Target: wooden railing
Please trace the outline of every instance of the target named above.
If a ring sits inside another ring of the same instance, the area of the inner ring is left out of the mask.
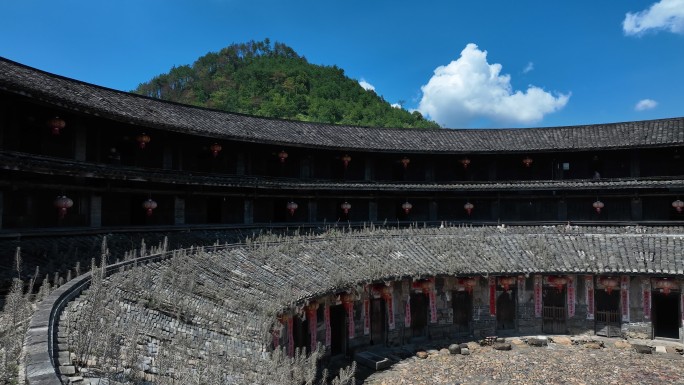
[[[566,310],[564,306],[543,306],[542,310],[543,328],[543,332],[551,334],[562,334],[566,333],[567,329],[566,322]]]

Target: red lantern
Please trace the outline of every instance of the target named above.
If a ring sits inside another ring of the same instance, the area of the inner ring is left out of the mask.
[[[54,202],[54,206],[60,211],[58,211],[59,219],[63,219],[67,213],[67,210],[73,206],[73,201],[69,198],[63,195],[57,197]]]
[[[460,162],[465,170],[466,169],[467,169],[471,162],[466,156],[465,158],[461,159]]]
[[[464,208],[468,215],[470,216],[473,209],[474,209],[474,205],[472,203],[468,202],[464,205]]]
[[[386,300],[387,302],[392,296],[392,290],[391,286],[382,285],[384,286],[380,289],[382,298]]]
[[[427,295],[430,291],[432,288],[432,282],[428,280],[421,282],[421,289],[423,293]]]
[[[318,309],[319,305],[317,301],[311,301],[306,307],[306,309],[307,317],[312,318],[311,314],[312,314],[316,313],[317,309]]]
[[[473,289],[477,284],[477,279],[472,277],[468,277],[470,278],[463,278],[458,280],[459,285],[463,286],[466,290],[468,293],[472,293]]]
[[[596,200],[592,205],[598,214],[600,214],[602,209],[605,207],[604,203],[599,200]]]
[[[48,123],[49,128],[50,127],[52,135],[59,135],[61,130],[65,127],[65,121],[57,116],[47,121],[49,122]]]
[[[432,278],[427,278],[429,279],[424,279],[412,282],[412,289],[416,290],[420,290],[423,293],[427,295],[434,287],[434,279]]]
[[[516,278],[514,277],[499,277],[499,284],[503,287],[506,292],[510,290],[510,286],[514,285],[516,282]]]
[[[599,283],[603,286],[605,291],[610,295],[615,288],[619,286],[619,282],[616,278],[612,277],[602,277],[599,279]]]
[[[676,289],[677,285],[675,281],[672,280],[667,278],[656,279],[655,286],[656,288],[662,291],[663,294],[667,295],[674,289]]]
[[[400,161],[405,169],[407,168],[410,162],[410,159],[407,157],[403,157]]]
[[[283,150],[281,150],[278,154],[278,156],[280,163],[284,163],[285,161],[288,157],[289,156],[287,152]]]
[[[151,137],[148,135],[144,133],[142,133],[136,137],[137,143],[138,141],[139,147],[140,149],[144,149],[149,142],[151,141]]]
[[[528,156],[522,160],[522,162],[524,165],[524,166],[529,168],[533,162],[533,159]]]
[[[345,306],[346,307],[354,303],[355,300],[355,296],[353,294],[349,293],[344,293],[340,295],[340,299],[341,301]]]
[[[568,280],[566,277],[558,276],[549,276],[548,279],[549,284],[556,287],[555,288],[560,292],[561,290],[562,292],[563,286],[567,284]]]
[[[682,213],[684,210],[684,202],[678,199],[672,202],[672,206],[678,213]]]
[[[214,143],[209,148],[212,153],[213,157],[215,157],[215,159],[222,150],[222,146],[220,144],[216,143]]]
[[[407,201],[401,205],[401,207],[405,213],[406,214],[408,215],[412,208],[413,207],[412,204]]]
[[[379,296],[386,300],[387,300],[392,297],[392,287],[385,284],[376,284],[371,287],[371,291],[372,295],[376,298]]]
[[[349,211],[351,208],[351,204],[345,201],[345,202],[340,205],[340,207],[343,211],[345,215],[349,213]]]
[[[286,207],[289,212],[292,217],[298,208],[298,204],[292,201],[291,201],[287,203]]]
[[[290,317],[288,314],[277,315],[277,319],[281,324],[286,325]]]
[[[348,167],[349,163],[350,162],[352,158],[347,154],[345,154],[341,159],[343,163],[345,171]]]
[[[146,215],[148,216],[152,216],[153,212],[153,210],[157,208],[158,206],[157,202],[149,198],[142,203],[142,207],[146,210]]]

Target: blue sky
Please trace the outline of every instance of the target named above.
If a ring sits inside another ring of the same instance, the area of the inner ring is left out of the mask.
[[[351,77],[369,84],[390,103],[404,102],[404,109],[417,109],[444,126],[463,128],[549,126],[598,123],[684,116],[684,0],[561,1],[505,0],[495,1],[309,0],[305,1],[245,0],[24,0],[0,2],[0,56],[46,71],[119,90],[129,90],[176,65],[190,64],[198,57],[233,43],[268,38],[291,46],[312,63],[339,66]]]

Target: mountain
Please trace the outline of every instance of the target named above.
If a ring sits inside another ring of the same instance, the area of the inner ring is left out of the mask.
[[[419,112],[409,112],[403,109],[393,107],[373,91],[363,89],[356,80],[347,77],[342,69],[335,66],[322,66],[312,64],[283,43],[265,41],[230,45],[217,53],[209,53],[196,60],[193,64],[174,67],[168,73],[157,76],[148,82],[140,84],[133,92],[150,97],[193,105],[252,115],[325,123],[379,127],[414,128],[439,128],[437,124],[424,118]]]

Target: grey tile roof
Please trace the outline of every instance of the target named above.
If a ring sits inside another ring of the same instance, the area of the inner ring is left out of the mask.
[[[139,265],[139,269],[120,270],[106,279],[104,289],[94,295],[111,310],[105,316],[130,330],[144,330],[144,335],[165,343],[164,348],[173,355],[200,357],[208,352],[229,358],[246,359],[247,365],[229,366],[230,360],[218,361],[233,375],[247,376],[266,362],[261,359],[262,347],[271,325],[279,311],[303,304],[305,300],[318,298],[375,281],[443,275],[501,275],[547,273],[616,274],[684,277],[684,227],[620,227],[527,226],[523,227],[457,227],[418,229],[368,229],[358,232],[333,231],[313,236],[280,237],[270,235],[249,244],[215,248],[211,246],[145,265]],[[68,305],[70,330],[100,331],[87,328],[82,320],[90,314],[87,292]],[[65,337],[61,327],[59,337]]]
[[[259,263],[271,264],[274,269],[301,285],[302,292],[314,293],[321,290],[321,282],[352,282],[421,275],[453,275],[525,273],[660,274],[684,276],[684,227],[658,228],[650,227],[520,226],[490,227],[457,227],[418,229],[384,230],[353,235],[341,233],[321,236],[309,242],[304,239],[292,241],[285,245],[271,245],[256,254],[274,256],[266,259],[256,258]],[[227,250],[224,257],[232,259],[231,253],[243,254],[248,251]],[[260,274],[256,268],[252,273],[255,277]],[[258,255],[249,255],[248,259],[253,260]]]
[[[361,191],[492,191],[515,190],[541,191],[548,190],[623,189],[684,188],[684,178],[638,178],[515,181],[477,182],[386,182],[354,181],[339,181],[251,176],[139,168],[98,164],[5,151],[0,151],[0,169],[54,175],[60,175],[93,179],[120,180],[190,185],[260,189],[286,189],[330,191],[351,189]]]
[[[418,130],[357,127],[270,119],[216,111],[157,100],[101,87],[47,73],[0,58],[0,91],[19,95],[63,109],[136,125],[230,140],[346,150],[364,150],[401,152],[470,153],[527,152],[557,150],[582,150],[639,147],[653,147],[684,144],[684,118],[564,127],[524,129],[468,130],[434,129]]]

